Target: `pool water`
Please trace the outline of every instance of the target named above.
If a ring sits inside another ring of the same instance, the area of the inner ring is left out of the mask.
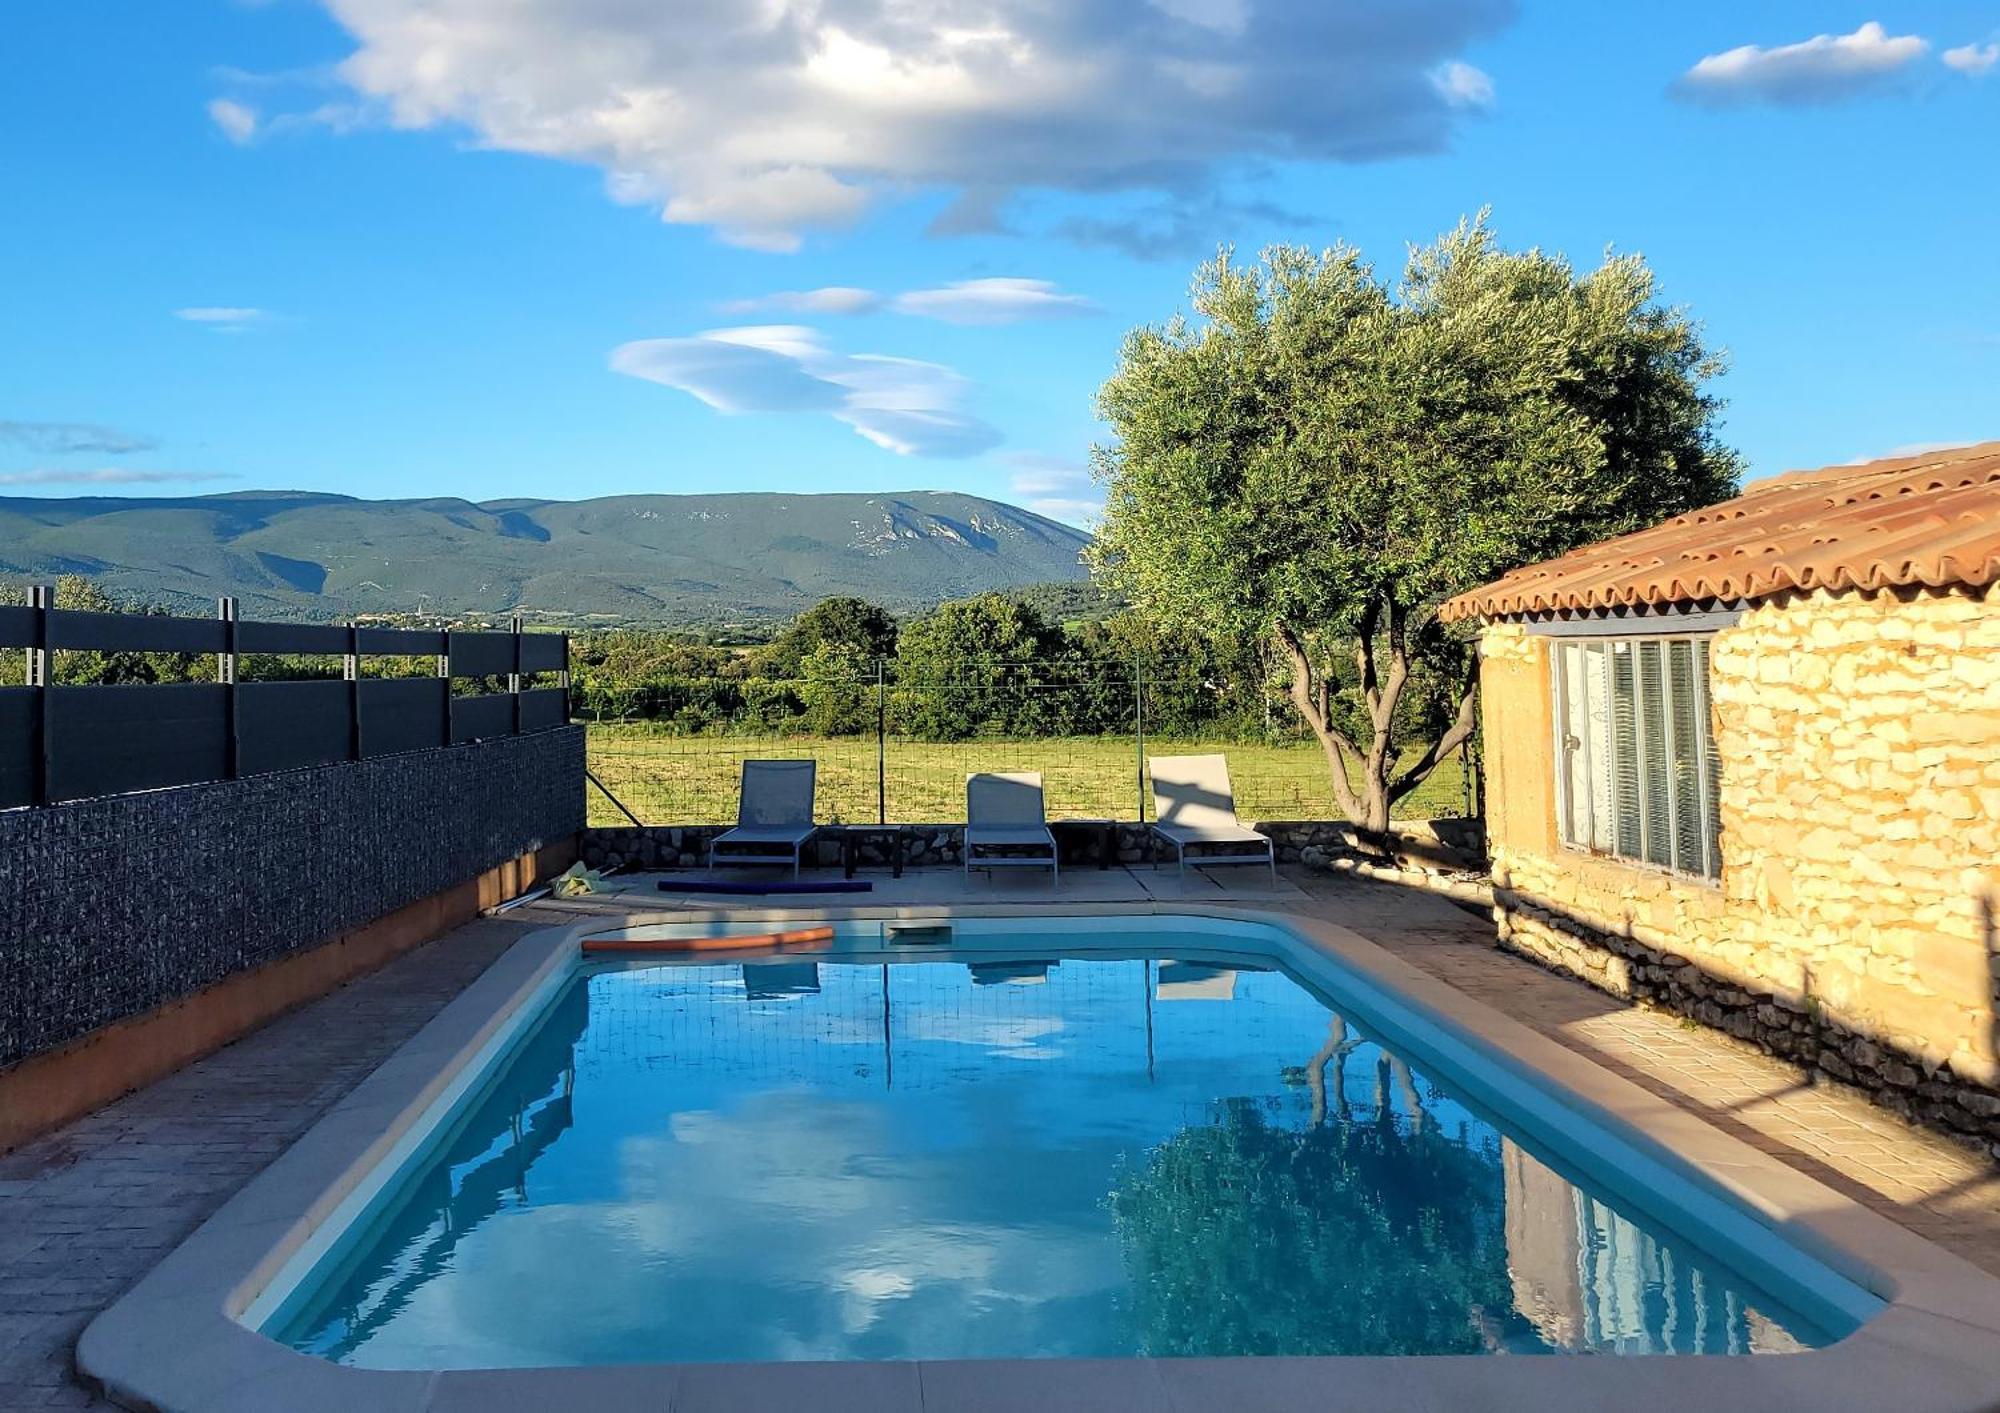
[[[1082,955],[1043,935],[1032,954],[649,964],[583,968],[454,1121],[264,1326],[279,1341],[342,1363],[392,1369],[641,1362],[1223,1355],[1781,1352],[1827,1343],[1826,1332],[1603,1191],[1571,1179],[1280,971],[1176,955]]]

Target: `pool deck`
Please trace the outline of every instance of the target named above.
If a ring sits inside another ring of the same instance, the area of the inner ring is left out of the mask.
[[[639,878],[627,894],[569,902],[542,902],[476,921],[201,1062],[0,1159],[0,1408],[105,1407],[73,1375],[74,1344],[82,1329],[527,932],[597,914],[713,907],[730,900],[683,898]],[[1720,1035],[1621,1003],[1493,949],[1491,924],[1431,895],[1288,868],[1275,890],[1258,870],[1191,871],[1184,886],[1170,869],[1066,872],[1061,889],[1015,874],[967,885],[955,869],[884,879],[867,899],[827,898],[829,904],[1025,903],[1238,902],[1339,923],[1466,994],[1993,1273],[2000,1276],[2000,1165],[1941,1137],[1907,1126],[1850,1091],[1808,1083],[1795,1071]]]

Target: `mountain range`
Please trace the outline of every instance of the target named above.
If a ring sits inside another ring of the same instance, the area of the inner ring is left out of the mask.
[[[0,498],[0,576],[38,582],[66,572],[86,575],[118,598],[204,612],[220,595],[235,595],[242,617],[325,621],[390,613],[454,616],[522,614],[538,622],[724,624],[787,619],[828,594],[855,594],[901,613],[972,593],[1084,578],[1085,532],[1011,505],[957,493],[638,495],[578,500],[368,500],[313,492],[249,491],[190,497]]]

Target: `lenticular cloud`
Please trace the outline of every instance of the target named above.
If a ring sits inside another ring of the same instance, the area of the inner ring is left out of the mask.
[[[612,370],[684,391],[716,409],[729,414],[814,412],[830,415],[884,449],[902,455],[949,458],[976,456],[1001,442],[997,430],[964,410],[972,385],[961,375],[943,365],[882,355],[841,353],[827,347],[815,330],[794,325],[764,325],[711,330],[694,336],[633,341],[611,351]]]

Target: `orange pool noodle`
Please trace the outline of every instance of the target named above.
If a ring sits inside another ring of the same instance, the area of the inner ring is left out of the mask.
[[[834,929],[828,925],[773,933],[719,936],[700,938],[670,938],[635,940],[584,939],[580,946],[585,954],[618,953],[672,953],[738,950],[767,947],[780,947],[828,941],[834,936]]]

